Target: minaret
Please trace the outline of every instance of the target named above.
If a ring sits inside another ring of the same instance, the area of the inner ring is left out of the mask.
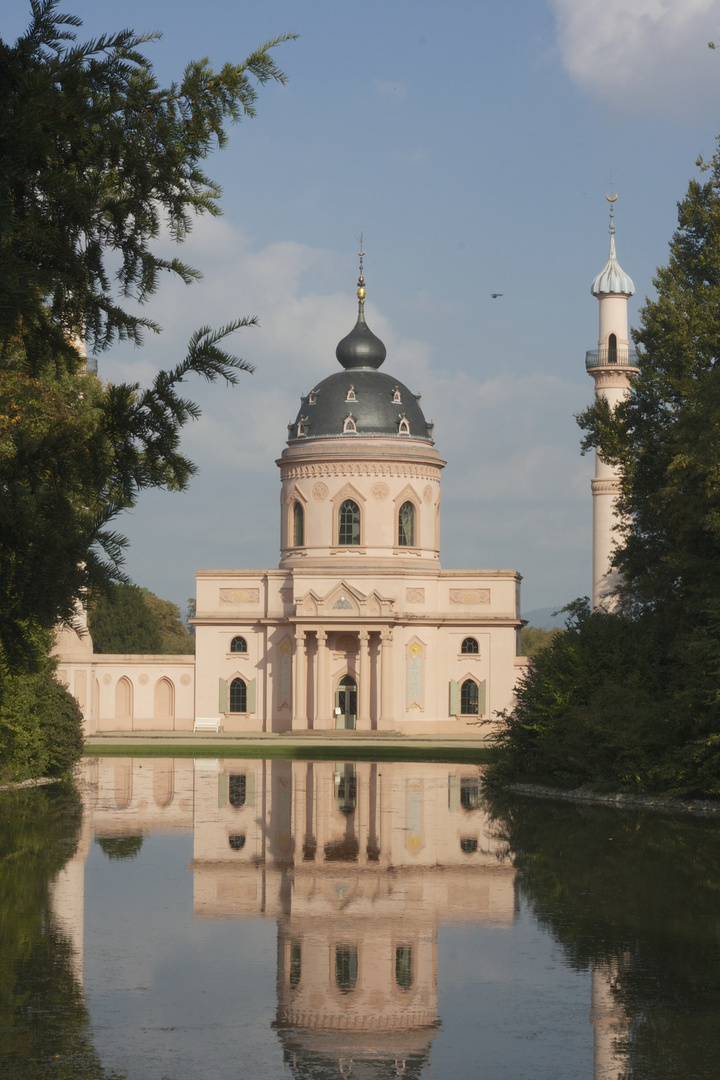
[[[610,205],[610,241],[609,258],[604,268],[592,283],[591,292],[599,300],[599,328],[598,349],[586,352],[586,368],[595,381],[596,400],[604,397],[612,410],[629,395],[632,379],[638,372],[636,351],[629,348],[627,300],[635,291],[631,278],[619,266],[615,251],[614,197],[606,196]],[[592,608],[617,609],[617,601],[612,595],[617,587],[617,572],[610,566],[615,545],[614,526],[617,520],[615,503],[619,490],[619,472],[603,460],[600,449],[596,449],[595,476],[591,483],[593,502]]]

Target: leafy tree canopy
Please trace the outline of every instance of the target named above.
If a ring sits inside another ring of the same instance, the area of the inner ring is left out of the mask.
[[[95,653],[168,653],[177,654],[194,652],[194,643],[182,622],[179,609],[173,602],[162,600],[148,589],[128,584],[121,584],[113,587],[109,593],[102,593],[93,598],[89,605],[88,620]]]
[[[196,467],[180,450],[180,429],[200,413],[194,401],[180,395],[179,386],[191,374],[232,384],[252,366],[223,348],[224,339],[238,328],[255,324],[255,318],[236,318],[217,330],[202,326],[191,337],[185,357],[143,389],[137,384],[104,385],[85,373],[80,340],[97,353],[124,339],[141,345],[144,331],[158,331],[153,320],[126,310],[125,301],[149,301],[165,272],[190,282],[200,274],[177,259],[165,260],[152,247],[164,228],[179,242],[188,234],[194,213],[219,213],[219,188],[202,172],[202,162],[213,147],[226,144],[228,124],[254,115],[259,85],[286,81],[270,51],[293,34],[269,41],[241,62],[213,70],[206,59],[188,65],[180,82],[161,88],[140,48],[158,35],[139,36],[128,30],[77,45],[73,31],[81,20],[58,12],[58,0],[31,0],[31,24],[13,46],[0,40],[0,105],[4,119],[0,162],[0,669],[21,669],[40,662],[27,628],[31,622],[46,628],[70,618],[82,589],[121,579],[122,539],[108,525],[147,488],[185,489]]]

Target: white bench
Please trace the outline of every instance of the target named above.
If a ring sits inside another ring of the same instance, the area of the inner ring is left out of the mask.
[[[217,734],[222,730],[220,718],[196,718],[194,722],[193,732],[214,730]]]

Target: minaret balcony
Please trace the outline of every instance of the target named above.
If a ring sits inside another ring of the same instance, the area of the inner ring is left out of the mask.
[[[617,366],[638,367],[639,363],[637,351],[626,345],[609,346],[605,345],[593,350],[586,351],[585,364],[587,370],[599,367]]]

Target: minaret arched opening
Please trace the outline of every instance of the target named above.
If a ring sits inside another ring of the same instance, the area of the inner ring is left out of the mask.
[[[608,364],[616,364],[618,359],[617,346],[617,337],[615,333],[610,333],[608,341]]]

